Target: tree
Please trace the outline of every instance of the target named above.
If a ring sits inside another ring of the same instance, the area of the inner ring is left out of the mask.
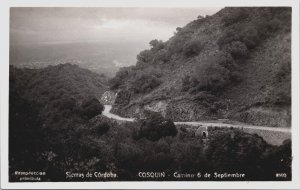
[[[195,40],[193,39],[184,44],[183,49],[183,54],[187,57],[192,57],[198,55],[200,52],[204,47],[203,43],[199,40]]]
[[[115,77],[109,80],[110,88],[112,90],[119,88],[122,84],[124,84],[125,79],[129,76],[131,71],[131,67],[126,67],[122,68],[116,73]]]
[[[86,118],[89,119],[90,119],[95,116],[101,114],[104,109],[104,106],[95,98],[89,98],[85,100],[84,100],[81,105],[81,115]]]
[[[167,119],[166,119],[158,113],[153,112],[149,112],[147,117],[148,118],[139,120],[140,129],[139,134],[140,138],[144,137],[150,140],[155,141],[156,141],[163,137],[168,136],[176,136],[177,134],[177,130],[174,124],[171,120]]]
[[[106,133],[115,123],[110,119],[102,115],[100,116],[98,116],[90,120],[89,120],[88,124],[89,132],[93,134],[100,135],[100,136]]]
[[[231,54],[234,58],[241,58],[248,57],[248,49],[246,45],[242,42],[238,41],[234,41],[230,43],[229,43],[225,45],[224,45],[222,49],[227,52]]]
[[[142,65],[146,63],[151,63],[153,58],[153,54],[151,50],[143,50],[145,51],[141,51],[137,56],[137,65]]]
[[[231,129],[226,131],[222,130],[218,131],[214,131],[213,136],[211,135],[209,140],[207,152],[206,153],[209,160],[213,163],[214,167],[220,171],[241,171],[249,177],[255,177],[261,166],[262,156],[267,146],[267,144],[262,138],[257,135],[248,134],[238,130]]]
[[[133,82],[132,80],[132,87],[135,93],[146,93],[151,91],[155,88],[159,86],[161,83],[160,79],[155,76],[154,76],[150,74],[142,73],[138,73],[134,80]]]
[[[152,49],[157,51],[158,50],[162,49],[163,47],[164,49],[164,44],[162,40],[161,40],[153,39],[155,40],[151,40],[149,43]]]
[[[215,60],[211,59],[206,62],[200,64],[197,69],[196,72],[196,76],[198,81],[198,85],[197,87],[199,91],[207,91],[216,92],[222,89],[228,84],[229,80],[229,70],[228,70],[215,62],[213,61]]]

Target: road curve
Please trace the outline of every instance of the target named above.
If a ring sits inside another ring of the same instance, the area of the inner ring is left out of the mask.
[[[109,118],[116,119],[114,120],[128,121],[133,122],[134,120],[134,118],[124,118],[110,112],[112,108],[112,105],[104,105],[104,111],[102,113],[103,115]]]
[[[195,121],[192,121],[188,122],[174,122],[175,125],[186,125],[195,126],[214,127],[226,127],[230,128],[231,127],[235,128],[259,130],[270,131],[287,133],[291,133],[291,129],[289,128],[270,127],[260,126],[251,125],[243,124],[231,124],[216,122],[207,122]],[[117,120],[133,122],[136,119],[132,118],[124,118],[110,112],[112,108],[112,106],[110,105],[104,105],[104,109],[105,108],[102,114],[107,117],[110,118]]]

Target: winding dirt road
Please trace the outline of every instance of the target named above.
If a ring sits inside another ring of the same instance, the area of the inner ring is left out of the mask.
[[[124,118],[110,112],[112,108],[112,106],[110,105],[104,105],[104,107],[105,107],[103,112],[102,113],[103,115],[109,118],[116,119],[114,120],[126,121],[130,121],[132,122],[136,119],[132,118]]]
[[[175,125],[185,125],[194,126],[213,127],[222,127],[222,128],[226,127],[231,128],[229,127],[244,129],[250,129],[256,131],[260,130],[267,131],[279,132],[286,133],[291,133],[291,129],[289,128],[270,127],[260,126],[251,125],[243,124],[231,124],[216,122],[208,122],[194,121],[190,121],[188,122],[174,122]],[[107,117],[110,118],[117,120],[133,122],[136,119],[132,118],[124,118],[110,112],[112,108],[112,106],[110,105],[104,105],[105,108],[102,114]]]

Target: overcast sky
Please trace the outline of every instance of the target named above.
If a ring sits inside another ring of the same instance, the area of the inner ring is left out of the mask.
[[[191,21],[196,19],[200,15],[212,15],[222,8],[212,8],[206,7],[204,8],[11,8],[10,13],[10,39],[12,45],[19,44],[46,44],[72,42],[121,42],[139,42],[144,43],[156,38],[163,40],[170,38],[177,27],[181,27]]]

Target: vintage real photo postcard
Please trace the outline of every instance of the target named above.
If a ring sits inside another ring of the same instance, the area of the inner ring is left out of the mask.
[[[1,96],[1,141],[1,177],[3,188],[216,188],[292,188],[299,184],[299,7],[299,1],[265,1],[247,4],[218,1],[209,3],[190,1],[144,3],[132,1],[113,3],[107,1],[74,3],[34,1],[30,3],[9,3],[5,8],[8,39],[3,35],[7,51],[3,72],[3,90]]]

